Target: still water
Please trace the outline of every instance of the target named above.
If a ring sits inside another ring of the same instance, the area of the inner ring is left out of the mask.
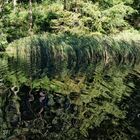
[[[0,56],[0,128],[0,140],[12,140],[16,139],[23,140],[27,139],[28,140],[140,140],[140,66],[137,64],[133,65],[128,63],[121,64],[109,63],[104,63],[100,56],[93,65],[86,61],[75,63],[75,59],[72,56],[66,69],[63,59],[67,59],[64,57],[60,59],[57,55],[57,61],[50,58],[46,57],[48,52],[45,50],[38,51],[39,47],[34,51],[29,53],[27,50],[18,51],[18,47],[14,53],[1,53]],[[86,67],[81,68],[82,65]]]

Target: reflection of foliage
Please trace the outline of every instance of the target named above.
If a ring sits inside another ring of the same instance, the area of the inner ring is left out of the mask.
[[[19,137],[24,136],[28,139],[63,139],[74,140],[81,139],[85,140],[91,138],[98,139],[102,137],[106,139],[129,139],[129,132],[132,139],[135,134],[135,138],[139,138],[135,124],[132,125],[128,120],[132,118],[127,115],[127,108],[122,108],[125,102],[125,106],[128,107],[129,105],[127,101],[123,101],[124,98],[129,99],[134,87],[138,88],[139,79],[135,77],[136,81],[130,80],[130,74],[131,70],[130,68],[119,66],[121,67],[116,68],[116,66],[105,67],[105,69],[103,64],[98,64],[94,69],[92,76],[86,77],[64,77],[57,79],[45,77],[40,79],[40,78],[32,81],[32,91],[28,85],[28,83],[21,84],[20,91],[17,96],[20,97],[20,106],[21,120],[16,120],[18,121],[17,128],[12,127],[8,124],[13,118],[18,119],[13,114],[9,114],[6,119],[3,110],[11,105],[6,103],[7,97],[9,101],[14,97],[8,95],[9,91],[1,97],[3,102],[2,104],[1,119],[4,119],[3,124],[1,127],[1,131],[4,135],[0,138],[15,137]],[[42,106],[39,101],[40,96],[39,95],[40,91],[44,92],[47,99],[44,105]],[[34,101],[30,102],[28,101],[30,97],[28,93],[32,94],[34,97]],[[40,115],[38,114],[43,106],[44,110]],[[28,111],[28,116],[25,115]],[[17,100],[18,102],[18,98],[13,98]],[[121,107],[120,109],[120,104],[123,104]],[[133,101],[133,106],[135,103]],[[139,77],[139,74],[136,75]],[[129,82],[128,84],[127,79]]]
[[[92,137],[97,140],[98,136],[103,138],[112,140],[117,139],[125,139],[129,140],[134,139],[138,140],[140,137],[140,132],[139,134],[140,129],[139,116],[138,116],[140,108],[139,105],[139,93],[138,95],[140,84],[140,77],[139,73],[135,71],[128,75],[126,77],[124,80],[124,86],[128,87],[127,88],[126,90],[128,93],[134,93],[130,95],[132,96],[124,96],[119,104],[117,102],[117,104],[123,113],[124,111],[125,113],[125,118],[123,119],[119,119],[116,117],[115,117],[110,114],[110,119],[112,120],[104,120],[100,125],[100,127],[96,127],[92,129],[90,129],[89,133],[90,137]],[[93,134],[96,133],[96,135]],[[132,91],[133,89],[133,92]]]
[[[53,139],[84,140],[92,138],[96,140],[103,136],[106,139],[129,139],[131,133],[131,138],[139,138],[138,127],[136,123],[135,115],[133,117],[129,116],[129,112],[131,115],[130,102],[126,99],[130,100],[131,94],[137,90],[139,91],[139,66],[135,65],[139,62],[139,39],[134,37],[131,41],[122,35],[111,38],[104,37],[104,39],[99,35],[84,36],[61,34],[59,35],[53,35],[34,36],[32,39],[28,38],[22,39],[11,44],[7,50],[12,50],[13,54],[9,54],[9,58],[5,55],[1,55],[0,64],[5,69],[0,69],[3,77],[2,84],[0,87],[0,108],[0,120],[2,123],[0,130],[2,134],[0,139],[8,139],[25,137],[28,139]],[[10,86],[18,86],[20,89],[17,95],[11,90]],[[134,99],[131,106],[137,115],[139,106],[135,106],[135,101]],[[42,98],[40,92],[45,94]],[[133,78],[132,73],[137,73]],[[134,67],[135,71],[131,72]],[[134,119],[135,121],[129,121]]]
[[[103,60],[105,65],[109,65],[113,63],[120,64],[130,65],[134,65],[139,62],[139,54],[140,50],[139,45],[139,35],[136,34],[133,38],[133,34],[129,34],[130,38],[124,33],[119,36],[115,36],[111,38],[105,36],[97,35],[90,35],[80,34],[82,35],[74,34],[64,34],[54,35],[46,34],[39,36],[35,36],[31,38],[25,38],[14,42],[10,44],[7,50],[13,53],[11,56],[16,60],[12,62],[14,69],[18,63],[18,66],[25,74],[34,78],[38,74],[38,78],[43,77],[47,74],[48,77],[62,77],[66,75],[70,75],[74,73],[79,73],[83,72],[87,74],[92,72],[97,63]]]

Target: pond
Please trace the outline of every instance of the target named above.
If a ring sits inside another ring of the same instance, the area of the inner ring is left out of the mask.
[[[7,139],[12,140],[16,139],[23,140],[27,139],[28,140],[49,140],[53,139],[60,140],[113,140],[140,140],[140,65],[134,58],[129,55],[129,60],[124,59],[119,56],[115,59],[115,63],[107,58],[110,55],[105,53],[106,59],[102,58],[100,54],[93,55],[91,59],[87,57],[88,53],[86,49],[81,51],[76,50],[74,55],[72,48],[67,47],[68,57],[65,54],[63,48],[57,50],[54,54],[53,47],[50,50],[36,45],[35,47],[30,47],[26,48],[22,47],[16,47],[10,51],[4,53],[0,53],[0,133],[0,139],[4,140]],[[90,49],[90,54],[93,52]]]

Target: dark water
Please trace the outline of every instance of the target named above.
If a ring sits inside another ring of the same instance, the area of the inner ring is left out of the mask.
[[[96,64],[87,67],[80,71],[77,71],[77,68],[71,69],[62,69],[63,63],[60,68],[55,66],[56,64],[47,66],[49,61],[44,54],[43,49],[42,52],[33,54],[26,53],[22,54],[17,52],[13,54],[0,53],[0,58],[0,134],[0,139],[4,140],[18,138],[16,139],[43,140],[87,140],[140,140],[140,65],[118,64],[104,64],[102,60],[96,62]]]

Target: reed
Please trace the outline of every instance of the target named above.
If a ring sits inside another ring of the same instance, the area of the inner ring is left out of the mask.
[[[133,36],[132,32],[128,37],[124,34],[122,34],[110,37],[97,34],[85,35],[86,34],[81,35],[77,34],[49,34],[38,35],[30,37],[28,37],[15,41],[9,45],[6,51],[12,53],[16,56],[18,52],[19,57],[18,58],[29,63],[33,65],[33,67],[37,67],[42,69],[47,68],[48,75],[64,75],[69,73],[73,74],[74,73],[87,72],[91,71],[97,63],[102,62],[104,63],[104,66],[115,64],[116,65],[129,65],[133,66],[139,63],[140,57],[140,45],[139,34]]]

